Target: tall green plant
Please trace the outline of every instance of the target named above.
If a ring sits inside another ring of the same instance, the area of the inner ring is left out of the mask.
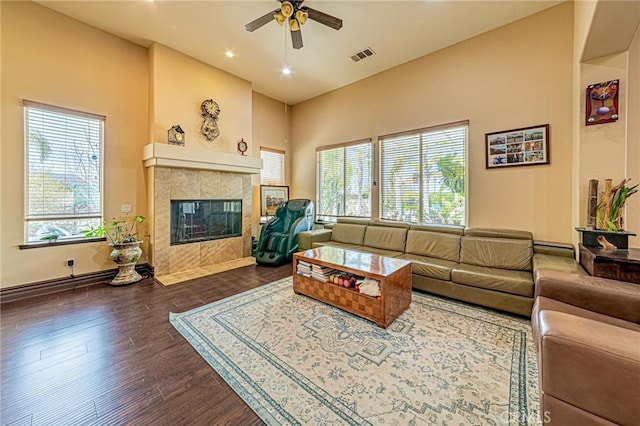
[[[607,195],[608,190],[603,194],[603,198],[598,205],[596,209],[596,221],[598,228],[607,231],[618,232],[624,230],[623,212],[623,208],[628,198],[637,192],[638,185],[631,187],[626,186],[627,180],[623,180],[619,185],[611,189],[610,195]],[[605,181],[610,185],[610,180]]]

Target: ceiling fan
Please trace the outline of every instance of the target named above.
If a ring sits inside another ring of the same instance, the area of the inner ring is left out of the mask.
[[[274,20],[282,27],[287,19],[288,20],[291,34],[293,47],[299,49],[303,47],[302,35],[300,27],[309,19],[313,20],[332,28],[339,30],[342,26],[342,20],[340,19],[303,5],[304,0],[277,0],[281,3],[280,8],[266,14],[245,25],[247,31],[252,32],[261,27]]]

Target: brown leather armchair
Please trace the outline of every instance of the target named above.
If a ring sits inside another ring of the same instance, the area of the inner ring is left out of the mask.
[[[636,284],[588,276],[551,271],[541,271],[536,280],[535,303],[532,315],[532,326],[538,352],[541,416],[544,425],[640,425],[640,285]]]

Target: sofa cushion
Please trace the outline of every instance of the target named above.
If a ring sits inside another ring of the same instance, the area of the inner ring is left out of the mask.
[[[374,254],[381,256],[392,257],[397,257],[403,255],[403,252],[376,248],[367,246],[357,246],[349,249],[361,251]]]
[[[460,242],[461,236],[453,234],[430,232],[412,229],[408,231],[405,251],[406,253],[435,258],[443,259],[454,262],[459,262]]]
[[[363,224],[343,223],[334,224],[331,236],[331,240],[340,243],[362,245],[364,240],[365,232],[367,226]]]
[[[394,251],[404,252],[405,248],[406,237],[408,229],[407,227],[393,227],[385,226],[369,225],[366,229],[363,245],[371,247]]]
[[[489,238],[501,238],[514,239],[533,240],[533,233],[526,231],[505,229],[483,228],[467,228],[463,231],[465,236],[469,236]]]
[[[529,297],[533,297],[534,291],[534,282],[531,272],[486,267],[464,264],[460,264],[453,268],[451,274],[451,280],[456,283],[513,294]]]
[[[540,270],[550,270],[575,274],[586,275],[586,271],[582,268],[574,258],[559,256],[548,254],[533,254],[533,266],[534,276],[536,277]]]
[[[398,257],[412,262],[412,273],[418,275],[434,278],[446,281],[450,281],[451,277],[451,271],[457,264],[456,262],[430,257],[423,256],[412,254],[405,254]]]
[[[532,256],[532,240],[463,236],[461,242],[460,263],[495,268],[525,271],[532,271],[532,266],[531,258]]]
[[[600,322],[635,331],[640,333],[640,324],[635,323],[611,316],[602,314],[565,303],[546,297],[536,297],[533,314],[531,318],[534,337],[537,343],[538,338],[537,333],[540,329],[538,322],[538,316],[541,311],[546,310],[560,312],[578,316]]]
[[[315,242],[312,244],[313,248],[316,248],[324,246],[339,247],[339,248],[348,249],[354,250],[362,247],[362,246],[354,244],[338,243],[339,242],[329,241],[327,242]]]
[[[607,420],[597,424],[639,425],[640,420],[638,382],[640,378],[640,352],[638,348],[640,340],[638,332],[574,315],[555,311],[545,310],[538,312],[539,336],[539,368],[541,380],[541,388],[544,393]],[[549,416],[554,419],[552,411]]]
[[[463,235],[465,227],[457,225],[433,224],[413,224],[409,229],[414,230],[432,232],[436,232],[440,234],[444,233],[456,235]]]

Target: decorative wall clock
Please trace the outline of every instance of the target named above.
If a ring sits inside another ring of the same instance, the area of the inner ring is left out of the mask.
[[[618,97],[619,80],[608,81],[589,85],[586,92],[586,110],[585,125],[590,125],[614,122],[619,118]]]
[[[185,132],[181,129],[180,125],[173,125],[168,131],[168,143],[173,145],[177,145],[184,146],[185,144]]]
[[[248,149],[248,145],[246,141],[242,138],[241,139],[237,141],[237,148],[238,152],[242,155],[247,155],[245,154]]]
[[[219,136],[220,133],[217,122],[221,111],[219,105],[212,99],[207,99],[202,102],[201,107],[201,115],[204,120],[201,129],[202,132],[208,141],[212,141]]]

